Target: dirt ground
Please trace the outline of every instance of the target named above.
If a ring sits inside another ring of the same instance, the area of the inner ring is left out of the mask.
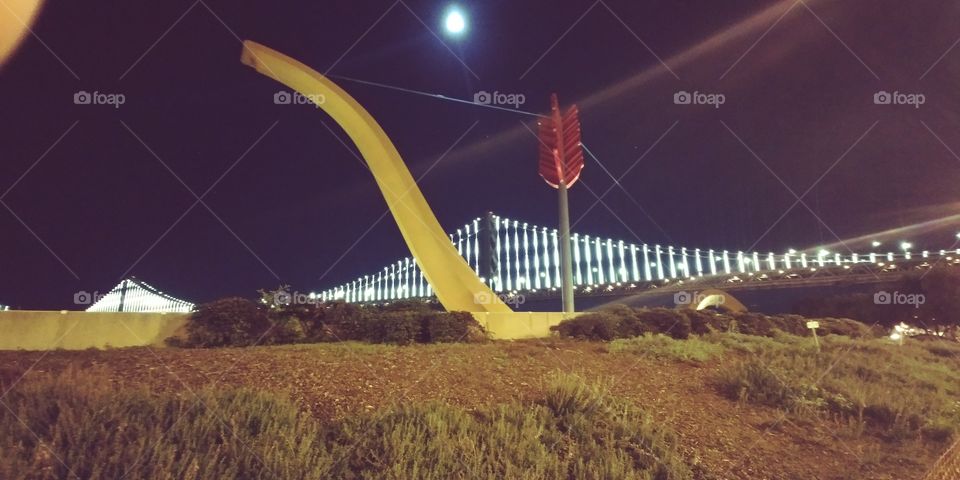
[[[229,349],[191,350],[136,348],[104,351],[0,352],[0,382],[9,384],[30,369],[25,381],[38,372],[55,372],[71,367],[101,371],[120,387],[139,384],[187,396],[200,387],[240,386],[286,393],[321,420],[379,408],[391,403],[440,400],[469,409],[516,398],[528,400],[538,397],[544,378],[554,371],[572,372],[608,382],[613,393],[633,400],[678,432],[682,449],[691,463],[698,463],[722,479],[780,480],[875,479],[903,480],[920,479],[944,452],[948,445],[914,442],[899,444],[851,434],[843,425],[829,420],[799,421],[773,409],[741,404],[721,397],[711,383],[711,375],[732,359],[704,366],[669,361],[657,362],[627,353],[607,354],[605,344],[557,340],[480,343],[402,347],[354,344],[331,344]]]

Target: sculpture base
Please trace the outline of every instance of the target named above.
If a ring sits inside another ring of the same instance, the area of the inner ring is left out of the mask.
[[[563,320],[576,317],[582,313],[579,312],[570,313],[558,312],[508,312],[504,313],[494,312],[471,312],[474,317],[488,332],[493,339],[500,340],[509,340],[547,337],[551,335],[550,327],[557,325]]]

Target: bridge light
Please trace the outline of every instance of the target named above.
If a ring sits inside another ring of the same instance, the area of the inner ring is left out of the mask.
[[[797,253],[797,250],[792,248],[788,250],[788,253],[792,255]]]
[[[901,249],[905,251],[907,251],[913,247],[913,245],[909,242],[902,242],[901,245]]]
[[[881,246],[881,242],[877,241],[874,241],[870,244],[875,248]]]

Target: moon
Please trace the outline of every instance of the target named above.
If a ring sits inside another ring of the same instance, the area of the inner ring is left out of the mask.
[[[448,11],[444,21],[447,32],[456,35],[460,34],[466,30],[466,19],[461,11],[455,8]]]

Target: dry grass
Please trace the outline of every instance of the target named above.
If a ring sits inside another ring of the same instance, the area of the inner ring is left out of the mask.
[[[585,380],[581,383],[606,385],[611,396],[644,411],[665,432],[674,431],[678,455],[694,472],[696,478],[749,478],[801,478],[918,479],[945,450],[946,444],[912,438],[892,443],[869,431],[857,433],[855,425],[825,413],[802,415],[757,403],[731,400],[715,388],[717,375],[760,351],[803,346],[812,339],[783,337],[760,339],[743,335],[704,336],[699,340],[722,345],[725,353],[703,362],[679,361],[672,357],[628,352],[609,353],[609,344],[556,339],[478,344],[448,344],[405,346],[373,345],[356,343],[194,350],[136,348],[106,351],[58,352],[0,352],[0,382],[8,385],[39,360],[24,382],[38,381],[48,375],[75,369],[97,378],[115,396],[146,387],[156,395],[192,400],[194,391],[244,390],[253,393],[267,391],[324,424],[338,424],[397,411],[397,405],[440,405],[473,418],[480,412],[493,412],[498,405],[519,404],[532,411],[549,412],[547,379],[559,371]],[[950,359],[939,345],[909,344],[896,356],[909,354],[935,377]],[[906,359],[875,352],[863,352],[873,359],[872,366],[896,366]],[[517,424],[504,421],[504,428],[521,428]]]
[[[544,397],[534,403],[510,402],[470,412],[438,402],[400,405],[335,421],[322,422],[303,414],[291,401],[269,393],[239,389],[201,390],[193,397],[131,389],[113,393],[98,374],[72,370],[23,383],[11,390],[6,401],[10,409],[0,411],[0,478],[73,478],[96,479],[137,478],[272,478],[295,479],[339,478],[436,479],[463,478],[596,478],[690,480],[693,474],[677,451],[675,437],[646,413],[575,376],[558,374],[547,380]]]

